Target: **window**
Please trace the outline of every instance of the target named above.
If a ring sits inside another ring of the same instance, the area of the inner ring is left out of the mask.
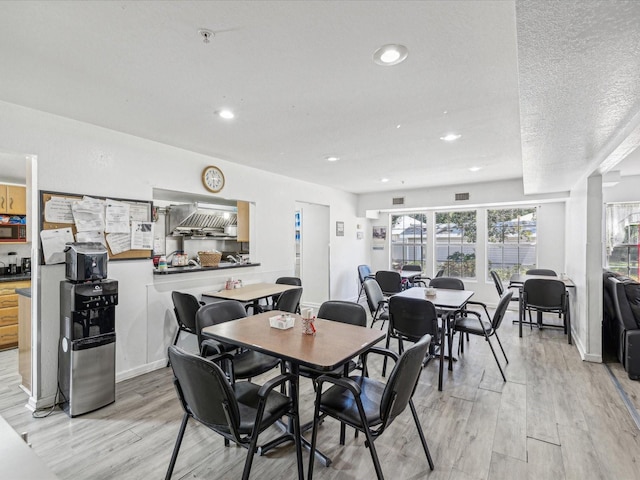
[[[631,277],[637,281],[640,277],[640,267],[638,261],[640,246],[639,228],[640,222],[640,203],[606,204],[606,248],[607,268],[615,272]]]
[[[453,212],[436,212],[436,229],[435,233],[436,253],[436,272],[444,268],[444,276],[466,278],[476,278],[476,272],[476,249],[476,211],[455,211]]]
[[[513,273],[523,273],[527,270],[536,266],[536,245],[537,231],[536,216],[537,212],[536,207],[530,208],[488,210],[488,227],[487,232],[488,242],[487,261],[488,259],[487,279],[490,279],[489,272],[494,269],[502,279],[508,279]]]
[[[421,266],[424,271],[426,259],[426,243],[427,239],[426,216],[424,213],[411,213],[413,214],[395,215],[391,215],[391,234],[390,238],[391,252],[391,268],[395,269],[399,269],[406,264],[416,264]]]

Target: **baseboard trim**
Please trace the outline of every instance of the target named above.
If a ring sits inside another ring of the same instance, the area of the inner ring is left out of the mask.
[[[116,376],[116,383],[136,377],[156,370],[167,366],[167,358],[155,361],[127,371],[118,373]]]

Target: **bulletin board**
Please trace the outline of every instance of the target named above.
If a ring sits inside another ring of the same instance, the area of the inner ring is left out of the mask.
[[[111,200],[127,204],[136,212],[141,221],[148,222],[152,222],[152,213],[153,205],[151,201],[146,201],[116,198],[117,197],[102,197],[91,195],[75,194],[47,191],[40,191],[40,231],[58,229],[71,228],[75,240],[77,232],[76,223],[49,222],[45,218],[45,206],[48,201],[55,197],[71,201],[81,201],[87,196],[97,200]],[[110,260],[123,260],[151,258],[152,254],[152,249],[132,249],[114,254],[109,246],[108,242],[105,242]],[[40,265],[45,263],[43,251],[41,250]]]

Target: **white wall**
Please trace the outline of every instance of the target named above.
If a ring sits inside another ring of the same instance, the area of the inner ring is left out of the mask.
[[[621,181],[617,185],[610,187],[603,187],[603,199],[604,203],[625,202],[640,202],[640,175],[633,176],[621,177]]]
[[[38,155],[37,189],[133,199],[152,200],[152,189],[156,188],[205,194],[201,181],[201,171],[206,165],[215,164],[224,170],[226,181],[223,197],[255,202],[254,231],[251,247],[251,260],[261,262],[261,267],[251,267],[236,276],[247,282],[274,280],[277,276],[294,274],[293,256],[282,252],[294,252],[294,200],[330,205],[332,226],[338,220],[345,222],[345,236],[338,241],[331,234],[331,299],[355,298],[357,291],[356,273],[357,265],[363,263],[362,242],[356,240],[354,230],[360,219],[356,218],[356,196],[340,191],[237,165],[229,162],[15,105],[0,102],[0,149]],[[153,276],[150,260],[113,262],[109,263],[109,276],[120,282],[120,303],[117,309],[117,377],[122,379],[162,365],[164,352],[173,335],[170,290],[179,287],[196,293],[221,287],[227,275],[195,273],[168,282]],[[38,318],[34,320],[41,336],[40,374],[34,387],[33,397],[42,404],[55,394],[57,363],[59,281],[64,278],[62,266],[36,266],[33,281],[39,282]]]

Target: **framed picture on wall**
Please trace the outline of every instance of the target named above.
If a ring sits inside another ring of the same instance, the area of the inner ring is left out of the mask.
[[[387,227],[385,226],[373,226],[373,238],[374,242],[379,243],[383,243],[386,239],[387,231]]]
[[[340,221],[337,221],[336,224],[336,236],[344,236],[344,222]]]

